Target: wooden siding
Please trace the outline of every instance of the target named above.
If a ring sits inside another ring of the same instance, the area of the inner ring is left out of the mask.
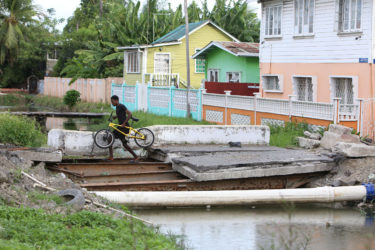
[[[171,53],[171,73],[179,73],[183,80],[187,81],[186,66],[186,60],[185,39],[183,39],[181,44],[160,47],[156,47],[148,48],[147,59],[147,73],[154,73],[154,53]],[[195,49],[200,49],[202,48],[212,41],[232,41],[232,39],[211,25],[209,24],[196,31],[191,34],[189,42],[190,56],[191,56],[195,53]],[[190,59],[191,84],[194,88],[198,88],[201,86],[201,82],[205,77],[205,73],[195,73],[195,63],[193,59]]]
[[[337,0],[315,0],[314,33],[314,37],[294,37],[294,5],[293,0],[276,0],[263,3],[262,9],[261,42],[261,47],[260,62],[267,63],[358,63],[359,58],[367,58],[371,61],[372,33],[372,14],[373,0],[363,0],[362,17],[362,34],[338,35],[337,28],[336,12]],[[265,15],[264,7],[271,6],[271,5],[282,4],[282,33],[281,38],[268,39],[264,37]],[[360,35],[360,39],[355,39]]]

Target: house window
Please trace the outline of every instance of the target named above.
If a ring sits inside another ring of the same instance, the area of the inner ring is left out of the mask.
[[[137,52],[128,52],[126,53],[127,67],[127,73],[140,73],[139,55],[139,53]]]
[[[217,69],[208,69],[208,81],[211,82],[219,82],[219,70]]]
[[[226,75],[227,81],[230,82],[239,83],[241,79],[240,80],[241,76],[240,72],[227,72]]]
[[[360,31],[361,29],[362,4],[362,0],[339,0],[339,31],[342,32],[347,32]]]
[[[294,6],[295,10],[294,17],[295,18],[294,25],[295,23],[294,29],[294,33],[299,35],[302,34],[309,34],[313,33],[314,15],[315,0],[294,0]]]
[[[341,98],[340,104],[353,104],[353,87],[352,78],[333,78],[334,87],[335,97],[337,98]]]
[[[205,66],[206,60],[204,59],[195,59],[195,73],[205,73]],[[195,52],[201,51],[200,50],[200,49],[196,49]]]
[[[302,101],[308,101],[312,102],[313,100],[313,89],[312,78],[310,77],[294,77],[297,100]]]
[[[266,92],[281,92],[282,90],[279,76],[275,75],[277,76],[262,76],[262,80],[263,88]]]
[[[281,35],[281,18],[282,6],[273,6],[269,7],[265,7],[265,36],[277,36]]]
[[[154,73],[169,74],[170,72],[170,54],[164,53],[155,53],[154,56]]]

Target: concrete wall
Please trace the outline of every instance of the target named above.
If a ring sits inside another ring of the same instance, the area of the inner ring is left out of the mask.
[[[270,139],[270,129],[266,126],[246,126],[242,125],[234,126],[236,125],[229,126],[211,125],[205,126],[195,125],[183,126],[167,125],[153,126],[149,127],[155,134],[155,145],[168,144],[226,144],[230,142],[241,142],[242,144],[263,145],[268,144]]]
[[[231,141],[234,142],[240,142],[243,144],[264,145],[269,143],[270,135],[270,129],[266,126],[228,126],[210,125],[206,126],[192,125],[188,126],[168,125],[161,125],[148,127],[155,133],[155,141],[154,145],[173,144],[226,144]],[[94,133],[90,132],[77,131],[57,129],[51,129],[48,134],[48,146],[53,148],[62,150],[65,155],[80,156],[86,155],[92,156],[108,155],[108,149],[101,149],[96,146],[93,139]],[[114,145],[115,152],[120,153],[124,152],[120,143],[117,139]],[[134,149],[139,149],[132,139],[129,145]]]
[[[48,96],[63,97],[67,91],[73,89],[79,91],[81,94],[81,100],[88,102],[104,102],[109,103],[111,94],[111,84],[115,83],[119,84],[123,82],[123,78],[113,77],[115,78],[97,79],[78,79],[73,83],[69,85],[71,78],[65,78],[45,77],[44,82],[44,95]]]

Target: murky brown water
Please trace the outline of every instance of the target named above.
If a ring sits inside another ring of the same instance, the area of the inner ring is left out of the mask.
[[[375,231],[373,218],[364,215],[356,209],[336,209],[306,206],[296,208],[289,212],[285,208],[277,207],[233,208],[214,208],[207,210],[202,208],[141,210],[136,211],[138,215],[159,225],[162,232],[176,234],[189,247],[193,249],[307,249],[330,249],[375,249]]]

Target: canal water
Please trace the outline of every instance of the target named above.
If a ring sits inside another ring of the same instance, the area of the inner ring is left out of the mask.
[[[374,221],[371,212],[366,215],[365,213],[353,208],[340,209],[306,206],[292,207],[294,206],[268,207],[252,207],[218,208],[161,209],[137,210],[136,213],[141,217],[159,225],[162,233],[177,235],[180,242],[189,248],[206,250],[215,249],[228,250],[236,249],[314,249],[318,250],[327,249],[331,250],[338,249],[342,250],[351,249],[375,249],[375,234]]]

